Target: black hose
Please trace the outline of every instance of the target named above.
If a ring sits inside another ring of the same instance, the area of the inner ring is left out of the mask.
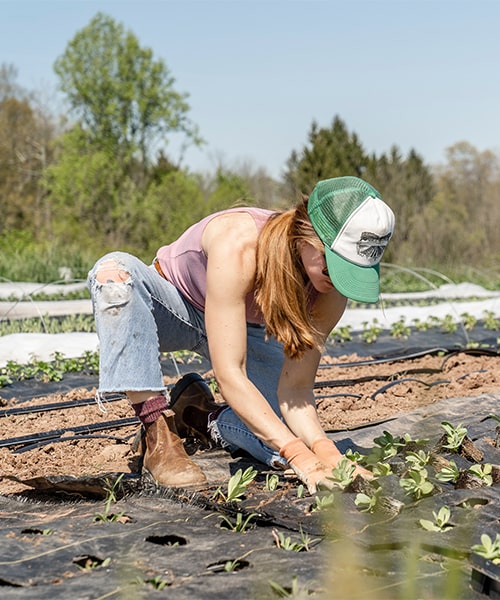
[[[64,434],[71,431],[75,434],[89,434],[97,431],[101,431],[134,425],[137,425],[141,422],[135,417],[99,423],[88,424],[81,426],[69,427],[65,429],[52,430],[47,432],[35,433],[15,438],[11,438],[0,440],[0,448],[5,447],[13,447],[36,443],[40,441],[46,440],[50,441],[59,439]]]
[[[108,435],[77,435],[69,437],[62,437],[55,439],[48,439],[19,448],[13,451],[13,454],[19,454],[37,449],[50,443],[54,443],[72,441],[70,442],[88,439],[105,439],[114,441],[121,444],[126,444],[132,436],[128,436],[124,438]]]
[[[429,383],[415,378],[404,378],[404,379],[393,381],[384,386],[380,388],[372,394],[371,394],[370,398],[374,400],[378,394],[385,393],[387,390],[396,385],[407,382],[415,382],[430,388],[441,384],[449,384],[451,380],[440,380]]]

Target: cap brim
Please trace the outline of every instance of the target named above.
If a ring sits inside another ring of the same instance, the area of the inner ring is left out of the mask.
[[[350,299],[362,302],[373,303],[378,302],[380,288],[379,263],[370,267],[362,267],[344,259],[328,247],[325,247],[325,254],[328,271],[331,280],[336,289],[343,295]]]

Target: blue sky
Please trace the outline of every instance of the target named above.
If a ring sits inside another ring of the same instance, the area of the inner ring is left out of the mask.
[[[255,168],[264,167],[272,176],[279,177],[291,152],[302,148],[313,120],[328,128],[336,114],[357,134],[366,151],[381,154],[396,144],[405,155],[412,147],[431,165],[445,162],[445,148],[465,139],[479,150],[500,151],[500,34],[500,3],[496,0],[343,0],[114,0],[0,0],[0,63],[13,64],[18,70],[18,83],[41,94],[46,101],[55,102],[57,81],[52,64],[64,51],[68,42],[100,11],[114,18],[137,36],[141,45],[152,48],[155,58],[163,58],[176,81],[176,90],[189,93],[190,116],[207,142],[203,150],[189,150],[183,163],[191,169],[213,171],[219,163],[232,167],[245,162]],[[175,143],[169,147],[174,158],[178,150]]]

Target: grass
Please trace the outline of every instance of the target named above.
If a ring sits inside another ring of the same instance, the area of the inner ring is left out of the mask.
[[[381,290],[386,293],[394,293],[427,291],[431,289],[436,289],[445,284],[457,284],[465,282],[481,286],[489,290],[496,291],[500,290],[500,272],[497,267],[493,269],[481,269],[465,266],[459,269],[448,269],[441,267],[433,268],[419,267],[411,267],[386,263],[381,263]]]
[[[108,250],[103,248],[99,255],[89,249],[60,247],[49,242],[35,244],[30,238],[22,238],[4,239],[0,244],[0,281],[24,281],[44,283],[52,281],[59,281],[61,277],[84,280],[97,259]],[[471,266],[449,267],[442,265],[434,265],[422,267],[381,263],[381,288],[385,293],[396,292],[421,291],[436,288],[446,283],[470,282],[491,290],[500,290],[500,270],[497,264],[482,266]],[[147,261],[153,257],[139,257]]]

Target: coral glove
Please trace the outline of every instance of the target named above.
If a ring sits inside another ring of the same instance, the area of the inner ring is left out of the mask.
[[[280,455],[287,461],[294,472],[303,483],[307,485],[308,490],[311,495],[315,493],[318,487],[333,488],[332,482],[326,479],[329,474],[329,469],[324,466],[316,455],[310,450],[307,447],[301,439],[296,438],[283,446],[280,450]]]
[[[312,444],[311,450],[324,465],[333,468],[335,468],[344,455],[338,450],[333,441],[327,438],[320,438]]]
[[[320,462],[331,469],[335,468],[343,457],[343,454],[338,450],[333,441],[327,438],[321,438],[312,443],[312,451]],[[360,475],[367,479],[373,479],[373,474],[369,471],[360,466],[356,466],[355,474]]]

